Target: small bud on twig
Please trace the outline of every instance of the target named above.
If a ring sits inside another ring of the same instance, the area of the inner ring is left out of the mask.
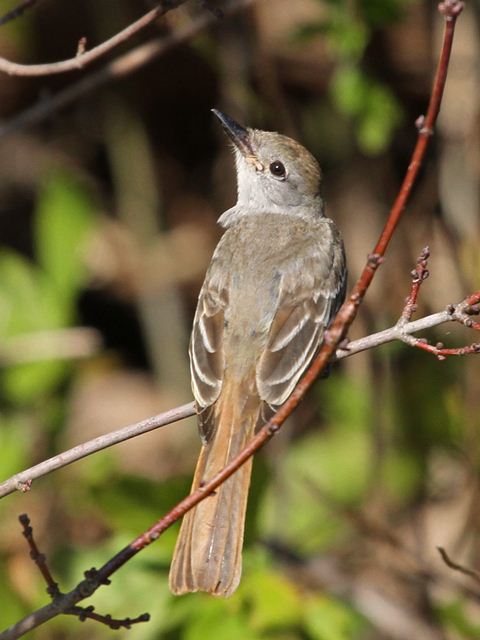
[[[76,56],[77,57],[78,57],[84,54],[86,50],[87,43],[87,39],[84,35],[84,37],[80,38],[77,45]]]

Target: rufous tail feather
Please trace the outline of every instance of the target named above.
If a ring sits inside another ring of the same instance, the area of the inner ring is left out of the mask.
[[[253,460],[249,460],[211,494],[184,516],[171,565],[169,581],[171,591],[178,595],[189,592],[204,591],[217,596],[230,596],[239,584],[242,566],[242,552],[247,501]],[[221,395],[214,406],[211,419],[214,420],[213,435],[210,441],[203,446],[198,460],[192,487],[193,491],[216,474],[235,456],[243,449],[254,433],[260,413],[260,400],[256,398],[241,396],[240,389],[223,386]]]

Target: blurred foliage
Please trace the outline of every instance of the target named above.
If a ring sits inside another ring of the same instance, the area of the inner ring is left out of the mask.
[[[336,65],[330,82],[330,95],[339,113],[352,120],[355,126],[354,130],[358,145],[361,151],[368,155],[378,155],[388,147],[403,115],[401,105],[390,87],[375,78],[359,63],[362,58],[375,30],[399,21],[408,3],[403,0],[367,0],[356,2],[348,0],[318,0],[326,15],[322,20],[305,23],[296,30],[295,37],[297,41],[304,42],[320,36],[324,39],[336,60]]]
[[[198,252],[208,254],[216,238],[212,223],[221,206],[230,206],[234,187],[225,195],[227,165],[209,118],[208,108],[230,102],[247,119],[279,114],[259,81],[259,65],[250,20],[224,23],[110,90],[107,101],[101,91],[37,130],[24,132],[15,141],[21,181],[7,152],[0,156],[0,223],[7,238],[0,251],[0,341],[5,344],[17,337],[86,324],[103,332],[108,349],[81,363],[59,358],[14,364],[4,362],[0,374],[0,470],[4,478],[76,443],[134,419],[121,413],[132,404],[132,415],[144,416],[180,403],[167,384],[154,382],[152,353],[132,366],[127,350],[145,348],[145,305],[167,283],[180,291],[189,325],[206,264],[182,270],[190,256],[177,254],[175,240],[188,225],[190,238],[198,237]],[[480,460],[478,445],[480,378],[474,358],[439,361],[396,343],[335,366],[329,379],[319,381],[295,419],[255,462],[247,522],[243,577],[237,594],[225,601],[198,594],[173,599],[166,580],[179,525],[171,529],[114,575],[111,586],[101,588],[91,600],[97,611],[118,618],[150,612],[152,621],[114,635],[139,640],[386,640],[392,636],[382,623],[419,619],[441,638],[470,639],[479,637],[478,605],[453,583],[431,551],[447,542],[474,559],[479,557],[476,501]],[[430,85],[430,61],[417,56],[413,89],[411,68],[402,86],[394,56],[383,56],[377,42],[424,2],[407,0],[313,0],[301,27],[289,28],[279,50],[270,53],[283,97],[308,147],[324,155],[333,210],[350,241],[349,264],[361,264],[406,162],[393,141],[409,137],[401,125],[416,120],[418,93],[424,105]],[[0,502],[0,628],[46,603],[45,588],[18,529],[17,514],[28,510],[40,546],[64,592],[74,586],[88,568],[102,564],[189,492],[194,454],[178,426],[160,430],[142,449],[142,439],[102,452],[36,482],[30,494],[11,496]],[[455,256],[467,243],[442,220],[433,178],[417,185],[423,198],[406,236],[396,235],[397,254],[385,264],[386,281],[363,304],[360,331],[376,331],[395,319],[404,298],[413,256],[420,241],[437,241],[439,266],[421,292],[427,312],[456,299],[449,278],[458,267]],[[86,1],[67,13],[61,3],[48,2],[0,31],[0,43],[26,58],[61,59],[84,34],[99,36],[112,17],[109,5]],[[152,181],[143,185],[140,171],[125,171],[126,191],[141,199],[128,210],[130,230],[118,214],[122,197],[111,166],[116,144],[128,145],[126,157],[141,158],[152,167]],[[97,624],[63,616],[31,634],[41,640],[111,638],[113,632]],[[114,103],[141,121],[147,145],[111,126]],[[330,57],[324,77],[316,58],[301,66],[294,53],[319,42]],[[126,21],[146,8],[139,0],[117,0],[115,20]],[[21,110],[26,95],[1,77],[0,94],[12,100],[9,109]],[[163,232],[141,245],[138,231],[154,218]],[[155,192],[162,209],[140,221],[152,198],[140,198]],[[432,332],[431,339],[454,340],[459,336],[449,327]],[[100,267],[86,260],[95,235]],[[111,393],[113,374],[122,378],[121,398]],[[392,606],[375,617],[381,595]],[[438,276],[440,296],[427,287]],[[157,316],[149,326],[162,322],[163,299]],[[310,63],[315,81],[303,80]],[[166,270],[166,255],[179,262]],[[354,194],[346,205],[338,195]],[[418,13],[413,23],[424,29]],[[438,156],[430,160],[435,174]],[[364,527],[369,518],[379,526]]]
[[[69,326],[74,317],[76,298],[86,278],[82,252],[85,248],[85,242],[92,225],[92,204],[82,188],[67,173],[59,173],[48,178],[38,200],[37,210],[35,214],[36,265],[12,250],[3,249],[0,254],[0,336],[3,342],[11,337],[43,330],[52,330]],[[58,361],[15,365],[3,371],[1,378],[1,389],[7,401],[22,404],[31,403],[53,391],[65,375],[67,365]]]

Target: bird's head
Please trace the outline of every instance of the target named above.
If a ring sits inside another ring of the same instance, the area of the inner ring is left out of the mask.
[[[247,209],[255,212],[280,213],[298,215],[305,217],[324,215],[320,193],[321,171],[317,162],[310,152],[293,139],[278,133],[243,127],[229,116],[215,109],[212,112],[218,117],[223,127],[233,144],[236,161],[238,192],[237,208]]]

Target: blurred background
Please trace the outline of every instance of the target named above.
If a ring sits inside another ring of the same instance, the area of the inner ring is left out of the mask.
[[[217,20],[206,3],[190,1],[84,72],[34,79],[0,75],[0,480],[87,439],[189,401],[188,340],[197,294],[220,231],[215,219],[236,201],[234,167],[228,145],[209,109],[216,106],[249,126],[280,131],[298,139],[316,155],[322,167],[328,213],[344,232],[351,280],[356,278],[378,235],[400,183],[416,138],[415,119],[425,112],[443,29],[435,2],[417,0],[259,0],[243,11]],[[318,382],[286,428],[256,457],[248,516],[243,579],[237,594],[225,601],[197,594],[174,599],[168,592],[167,577],[177,526],[130,562],[89,600],[98,612],[122,618],[150,611],[152,621],[115,634],[133,639],[286,640],[447,640],[480,638],[480,585],[444,566],[435,547],[445,547],[453,559],[475,569],[479,564],[480,362],[476,356],[441,361],[396,342],[343,361]],[[0,502],[0,627],[5,627],[47,602],[44,584],[29,555],[16,517],[29,513],[37,540],[64,592],[75,586],[87,568],[100,565],[187,494],[200,442],[192,418],[100,453],[34,482],[30,493],[9,495]],[[422,288],[417,317],[440,310],[478,288],[480,271],[480,2],[471,0],[458,23],[446,92],[436,133],[410,205],[351,332],[351,339],[394,325],[402,309],[416,257],[427,243],[431,248],[430,277]],[[91,48],[156,5],[150,0],[41,0],[21,17],[0,28],[0,54],[16,61],[42,62],[70,58],[82,36]],[[62,92],[128,49],[206,18],[213,24],[126,77],[105,82],[30,127],[18,122],[23,110]],[[110,638],[114,632],[93,622],[60,616],[31,635],[41,639]],[[425,337],[456,347],[475,341],[475,335],[460,327],[445,324]],[[16,4],[1,0],[2,14]],[[212,2],[217,9],[236,3]]]

